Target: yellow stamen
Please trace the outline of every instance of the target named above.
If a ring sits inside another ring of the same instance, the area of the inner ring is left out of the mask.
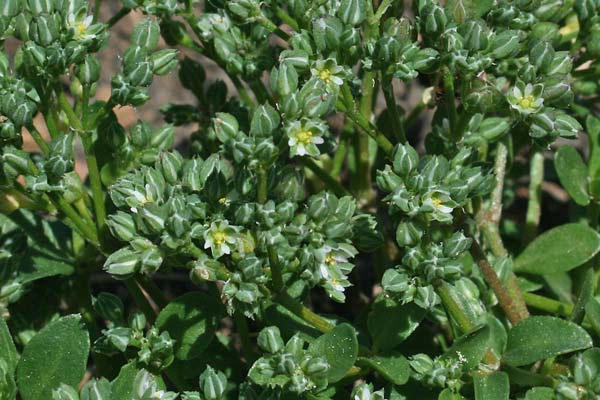
[[[331,79],[331,71],[328,69],[324,69],[319,72],[319,78],[326,83],[329,83]]]
[[[521,98],[518,103],[521,108],[528,109],[532,107],[534,105],[535,99],[533,95],[528,95]]]
[[[217,232],[212,233],[212,237],[215,244],[217,245],[221,245],[226,242],[227,237],[225,233],[221,231],[217,231]]]
[[[334,266],[336,263],[336,262],[332,254],[330,253],[329,253],[324,260],[326,264],[330,266]]]
[[[78,22],[76,26],[76,30],[78,37],[81,37],[86,31],[88,27],[82,22]]]
[[[310,144],[312,141],[312,132],[309,130],[302,130],[297,133],[296,134],[296,140],[300,143],[306,145]]]
[[[436,209],[440,209],[442,206],[442,201],[440,199],[436,198],[432,198],[432,202],[434,206]]]
[[[217,201],[221,204],[226,204],[227,200],[226,196],[221,198]]]

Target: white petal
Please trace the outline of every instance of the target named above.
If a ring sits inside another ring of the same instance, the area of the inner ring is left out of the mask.
[[[305,146],[301,144],[299,144],[296,148],[296,154],[302,156],[306,155],[307,153]]]
[[[312,141],[313,144],[320,144],[324,143],[324,139],[322,137],[318,136],[314,136],[311,141]]]

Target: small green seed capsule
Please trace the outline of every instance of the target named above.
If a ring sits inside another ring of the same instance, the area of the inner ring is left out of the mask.
[[[113,214],[108,217],[106,222],[112,235],[118,239],[124,242],[128,242],[132,240],[137,234],[137,230],[135,222],[133,218],[130,214],[125,213],[119,210],[116,214]]]
[[[529,55],[529,59],[531,64],[539,71],[546,72],[555,56],[555,51],[551,44],[545,41],[538,41],[530,50]]]
[[[199,379],[200,383],[204,396],[205,400],[221,400],[227,386],[227,379],[225,375],[220,371],[216,371],[208,365],[206,369],[201,375]]]
[[[130,315],[128,323],[131,329],[135,331],[141,332],[142,331],[146,328],[146,318],[143,313],[139,311],[135,311]]]
[[[52,0],[27,0],[27,5],[29,9],[34,16],[37,16],[43,13],[48,14],[53,11],[53,7]]]
[[[149,57],[149,61],[153,63],[153,73],[160,76],[166,75],[172,71],[178,64],[177,57],[179,53],[177,50],[169,49],[164,49],[154,53]]]
[[[344,24],[348,24],[354,26],[360,25],[366,18],[367,10],[367,0],[342,0],[338,9],[337,15]]]
[[[282,338],[278,327],[274,326],[270,326],[265,328],[259,333],[257,342],[259,347],[264,351],[268,352],[273,354],[279,352],[284,347],[284,343]]]
[[[139,254],[135,253],[129,248],[123,248],[111,254],[104,263],[103,269],[117,279],[126,279],[133,275],[139,268],[138,258]]]
[[[257,137],[270,137],[272,133],[281,123],[281,119],[279,113],[270,104],[266,103],[256,109],[252,117],[250,129],[250,135],[253,135]]]
[[[497,59],[501,59],[515,56],[518,52],[520,48],[520,38],[518,32],[513,30],[508,30],[502,32],[497,35],[492,39],[491,46],[492,56]]]
[[[98,59],[93,56],[89,55],[85,57],[85,58],[83,63],[76,66],[75,72],[76,72],[78,78],[83,85],[90,85],[98,81],[100,77],[100,64]]]
[[[160,36],[160,29],[159,25],[156,21],[149,19],[145,19],[135,27],[131,37],[131,42],[132,46],[138,46],[142,48],[147,51],[151,51],[158,45],[158,41]]]

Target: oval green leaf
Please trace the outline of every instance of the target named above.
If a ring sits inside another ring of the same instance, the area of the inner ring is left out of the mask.
[[[572,322],[549,316],[534,316],[521,321],[509,331],[508,336],[507,350],[503,357],[505,363],[512,366],[523,366],[551,357],[591,347],[593,343],[591,338],[585,330]]]
[[[328,373],[328,378],[330,383],[336,382],[343,378],[345,374],[354,364],[357,358],[358,352],[358,346],[357,333],[353,327],[346,323],[342,323],[329,332],[319,337],[309,346],[309,350],[313,355],[324,357],[330,365],[330,369]]]
[[[572,223],[559,226],[544,233],[534,240],[516,259],[514,265],[515,271],[539,275],[554,274],[568,271],[584,263],[593,257],[600,249],[600,235],[586,224]]]
[[[376,356],[368,358],[359,358],[360,362],[365,364],[380,374],[384,379],[397,385],[404,385],[408,380],[410,376],[410,366],[408,361],[404,356],[399,353],[393,353],[383,356]]]
[[[478,366],[483,357],[490,346],[490,340],[491,336],[489,327],[486,326],[476,331],[461,337],[455,341],[451,348],[441,357],[447,359],[452,358],[460,362],[464,362],[463,367],[463,371],[468,371]]]
[[[167,331],[175,341],[175,354],[178,359],[185,360],[192,359],[198,356],[205,350],[212,340],[222,314],[222,304],[216,299],[201,292],[192,292],[183,295],[169,303],[159,314],[156,321],[157,328],[161,331]]]
[[[10,332],[6,323],[2,317],[0,317],[0,358],[4,360],[7,364],[9,371],[14,372],[18,362],[18,354],[15,346]]]
[[[50,323],[34,336],[25,348],[17,368],[17,383],[22,400],[47,400],[52,398],[52,390],[57,388],[62,382],[76,388],[85,374],[90,345],[88,332],[81,320],[81,315],[68,315]]]
[[[510,391],[509,376],[504,372],[495,372],[488,375],[476,375],[474,378],[475,400],[509,400]]]
[[[554,158],[554,164],[560,181],[562,185],[576,203],[582,206],[587,206],[590,202],[588,191],[588,182],[587,167],[579,153],[575,148],[568,146],[562,146],[557,151]]]
[[[380,351],[387,351],[392,349],[401,343],[409,337],[419,325],[423,319],[425,314],[425,310],[411,303],[403,305],[382,297],[374,303],[368,317],[368,329],[373,339],[373,349]]]

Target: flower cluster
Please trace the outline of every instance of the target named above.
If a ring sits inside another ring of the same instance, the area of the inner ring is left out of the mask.
[[[298,335],[293,336],[285,344],[277,327],[266,327],[258,335],[258,345],[266,354],[254,363],[249,373],[250,380],[257,385],[271,387],[280,387],[299,394],[307,392],[317,393],[327,388],[327,373],[330,367],[326,360],[321,356],[313,354],[305,348],[306,342]]]

